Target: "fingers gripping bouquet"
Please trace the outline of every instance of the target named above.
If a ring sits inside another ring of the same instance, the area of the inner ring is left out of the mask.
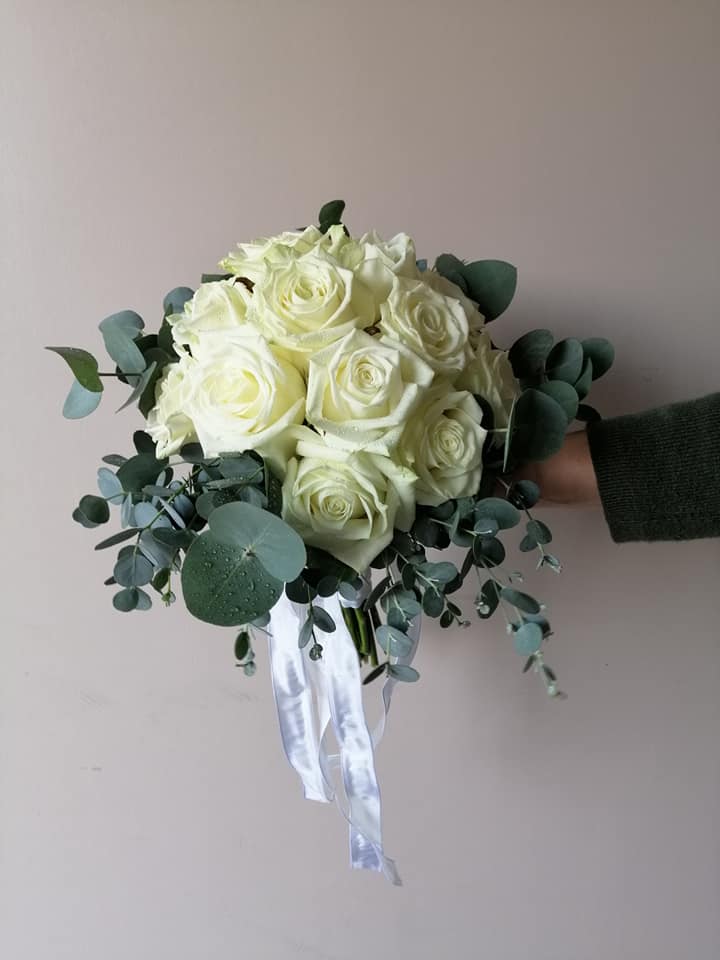
[[[137,403],[146,425],[134,434],[134,455],[108,454],[98,473],[99,494],[83,495],[73,517],[91,529],[109,521],[111,504],[119,508],[121,530],[97,544],[98,551],[121,545],[108,585],[114,586],[113,603],[119,611],[148,610],[153,591],[167,604],[174,602],[179,577],[186,609],[204,622],[236,628],[235,656],[248,675],[255,673],[254,639],[268,634],[271,671],[284,747],[310,798],[339,801],[350,824],[352,865],[379,869],[397,882],[397,872],[382,850],[379,797],[372,758],[395,683],[419,678],[412,664],[422,616],[438,619],[443,628],[470,623],[453,597],[468,576],[477,581],[475,612],[483,620],[501,610],[515,648],[555,697],[559,688],[543,652],[551,630],[541,602],[517,587],[519,577],[504,568],[508,540],[556,573],[560,563],[547,551],[552,532],[530,513],[541,493],[532,482],[507,479],[522,462],[544,459],[559,449],[570,422],[599,416],[584,402],[592,382],[612,365],[613,349],[604,339],[555,341],[546,329],[526,334],[507,352],[496,348],[487,325],[508,307],[516,287],[516,268],[499,260],[467,262],[443,253],[430,269],[404,233],[386,242],[373,232],[355,239],[341,223],[344,204],[338,200],[322,207],[319,226],[239,245],[195,291],[180,286],[167,295],[159,332],[148,334],[139,315],[129,309],[102,320],[100,331],[114,368],[101,372],[94,355],[76,348],[51,347],[67,361],[75,377],[63,411],[68,418],[84,417],[98,407],[108,377],[131,388],[123,407]],[[384,676],[381,727],[369,734],[361,699],[361,667],[368,666],[365,684]],[[429,559],[427,549],[444,550],[453,544],[453,559]]]

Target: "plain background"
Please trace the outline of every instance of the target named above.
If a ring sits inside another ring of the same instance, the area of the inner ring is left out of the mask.
[[[380,758],[387,848],[399,861],[405,888],[348,870],[344,824],[332,809],[306,803],[281,753],[263,650],[253,681],[234,668],[231,633],[190,621],[181,608],[129,616],[114,613],[103,581],[112,557],[92,553],[96,537],[69,520],[78,496],[91,491],[101,454],[127,451],[137,414],[112,415],[119,389],[89,421],[68,423],[59,414],[71,378],[61,361],[40,349],[49,342],[99,348],[98,320],[119,308],[134,307],[155,326],[166,289],[195,282],[237,241],[312,222],[323,200],[344,196],[351,228],[413,233],[421,255],[502,256],[520,267],[518,300],[493,331],[502,344],[531,327],[613,338],[620,359],[594,400],[609,415],[717,389],[720,217],[720,7],[717,2],[508,0],[463,2],[70,2],[2,0],[2,40],[2,660],[0,953],[9,960],[162,960],[436,958],[507,960],[712,960],[720,954],[718,542],[615,546],[598,511],[548,512],[565,571],[533,582],[549,603],[556,631],[548,654],[570,696],[563,704],[548,701],[537,678],[523,676],[499,622],[452,634],[426,630],[419,658],[422,682],[399,691]]]

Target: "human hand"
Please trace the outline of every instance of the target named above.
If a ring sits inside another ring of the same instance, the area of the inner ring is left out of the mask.
[[[597,481],[590,453],[586,431],[584,429],[568,435],[560,451],[545,461],[525,465],[516,473],[514,478],[532,480],[539,486],[542,500],[549,503],[568,505],[600,505]]]

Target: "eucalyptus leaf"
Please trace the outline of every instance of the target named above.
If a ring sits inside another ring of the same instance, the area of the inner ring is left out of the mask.
[[[375,632],[375,636],[378,643],[385,653],[391,656],[401,658],[407,656],[411,653],[413,646],[412,640],[403,632],[391,626],[385,625],[380,625]]]
[[[239,661],[244,661],[250,651],[251,646],[249,633],[245,630],[241,630],[236,637],[234,647],[234,656]]]
[[[505,311],[513,299],[517,285],[517,270],[512,264],[498,260],[480,260],[463,265],[462,275],[466,282],[468,296],[476,302],[480,311],[487,321],[492,321]]]
[[[545,329],[538,329],[527,333],[522,336],[511,346],[508,355],[515,376],[522,380],[535,378],[542,374],[545,368],[545,364],[553,346],[554,338],[551,332]]]
[[[98,374],[98,363],[95,357],[87,351],[79,348],[69,347],[58,347],[48,346],[47,349],[60,355],[66,362],[72,371],[76,381],[89,392],[98,393],[103,392],[103,383]]]
[[[113,570],[113,574],[118,584],[126,587],[139,586],[150,583],[153,577],[153,564],[137,549],[131,547],[129,552],[120,554]]]
[[[140,531],[136,528],[130,528],[121,531],[105,539],[97,544],[94,549],[99,550],[105,549],[118,544],[135,537]]]
[[[106,468],[99,468],[97,474],[98,487],[102,495],[113,504],[121,504],[124,494],[122,485],[116,474],[112,471]]]
[[[341,223],[346,204],[344,200],[335,200],[325,203],[321,208],[318,217],[319,227],[320,231],[325,233],[333,226]]]
[[[117,476],[121,483],[124,490],[129,492],[140,493],[145,485],[154,484],[166,461],[158,461],[152,453],[140,453],[128,459],[117,471]]]
[[[509,529],[517,525],[520,521],[520,515],[516,507],[506,499],[498,497],[489,497],[476,501],[475,506],[475,517],[479,518],[490,517],[497,525],[498,529]]]
[[[572,385],[579,377],[583,367],[584,359],[583,346],[577,339],[569,338],[556,343],[547,358],[545,366],[547,376],[551,380],[557,380]]]
[[[135,587],[129,587],[117,592],[113,597],[113,605],[118,611],[125,612],[129,612],[133,610],[137,607],[139,598],[138,591]]]
[[[80,419],[92,413],[98,406],[102,398],[102,392],[94,392],[87,389],[76,380],[72,384],[63,406],[62,413],[66,419]]]
[[[503,599],[523,612],[531,614],[537,614],[540,610],[540,605],[534,598],[527,594],[510,587],[503,587],[501,590],[501,595]]]
[[[192,299],[194,292],[190,287],[180,286],[173,289],[166,294],[163,300],[163,311],[164,317],[174,314],[183,313],[185,303]]]
[[[299,575],[306,563],[306,549],[301,537],[285,522],[267,511],[246,503],[229,503],[215,509],[210,516],[208,522],[211,531],[217,540],[233,547],[246,555],[255,557],[272,577],[289,582]]]
[[[603,376],[613,364],[615,356],[615,351],[613,346],[606,338],[587,338],[582,341],[582,346],[585,357],[591,360],[592,364],[592,379],[594,380]]]
[[[102,461],[112,466],[118,467],[122,465],[128,459],[122,455],[114,454],[109,454],[102,457]]]
[[[535,482],[528,480],[520,480],[513,483],[508,495],[510,500],[518,507],[522,509],[530,509],[537,503],[540,498],[541,492],[539,487]]]
[[[424,591],[422,601],[423,610],[425,614],[431,617],[436,618],[440,616],[444,608],[444,599],[441,593],[430,587]]]
[[[385,673],[388,665],[384,663],[378,666],[371,670],[363,680],[363,685],[368,685],[381,676]]]
[[[569,422],[574,419],[578,410],[579,400],[578,395],[574,387],[570,384],[562,380],[559,379],[555,380],[550,380],[542,384],[538,385],[536,389],[555,400],[563,410]]]
[[[119,412],[136,402],[144,392],[155,372],[157,364],[153,361],[137,379],[130,394],[121,406],[115,412]]]
[[[527,535],[532,538],[539,544],[549,544],[552,540],[552,534],[550,529],[544,522],[533,519],[528,522],[526,527]]]
[[[268,612],[274,605],[282,593],[283,585],[281,581],[269,575],[257,557],[237,545],[220,541],[211,530],[197,536],[189,548],[182,566],[182,587],[187,608],[191,614],[204,621],[222,626],[233,626],[247,623]]]
[[[419,678],[419,674],[417,670],[411,666],[399,664],[389,664],[387,668],[388,675],[394,679],[403,682],[416,682]]]
[[[542,461],[562,449],[568,424],[568,418],[561,406],[549,396],[535,389],[527,389],[521,394],[516,403],[513,422],[514,431],[510,441],[512,455],[521,461]]]
[[[590,389],[593,378],[593,365],[592,360],[588,357],[585,361],[582,373],[574,385],[577,393],[580,400],[583,400],[587,395]]]
[[[314,625],[325,633],[333,633],[336,629],[336,625],[330,614],[322,608],[314,605],[311,609],[311,614]]]
[[[99,325],[106,349],[109,355],[124,374],[141,374],[145,370],[146,362],[140,349],[134,339],[142,329],[143,323],[140,317],[132,311],[123,311],[105,318]]]
[[[298,636],[298,647],[303,650],[313,638],[313,621],[309,616],[304,622]]]
[[[541,649],[543,640],[543,631],[539,624],[532,622],[525,622],[513,632],[513,640],[515,649],[519,654],[527,656],[537,653]]]
[[[90,528],[98,526],[105,523],[109,520],[110,512],[109,507],[105,499],[92,495],[85,495],[80,499],[78,507],[73,514],[73,518],[84,526]]]
[[[149,594],[144,590],[138,587],[136,588],[137,596],[137,600],[136,609],[139,611],[146,611],[152,608],[152,600]]]

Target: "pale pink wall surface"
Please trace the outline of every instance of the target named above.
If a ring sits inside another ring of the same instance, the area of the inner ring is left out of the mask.
[[[0,674],[0,955],[9,960],[252,960],[389,958],[487,960],[712,960],[720,955],[719,543],[614,546],[597,512],[552,514],[564,574],[538,581],[553,613],[552,659],[571,698],[553,704],[520,668],[498,623],[442,636],[428,628],[419,657],[422,683],[400,691],[380,758],[388,846],[405,875],[402,890],[347,869],[344,827],[331,810],[305,803],[281,753],[264,656],[252,682],[233,669],[231,634],[189,620],[178,606],[131,619],[112,612],[92,536],[69,521],[76,498],[92,488],[99,455],[127,446],[133,414],[64,423],[59,412],[69,377],[41,345],[58,342],[98,347],[97,320],[129,305],[154,322],[167,288],[196,281],[235,241],[309,222],[326,198],[345,196],[351,228],[412,232],[423,255],[504,256],[520,267],[519,297],[495,332],[503,344],[531,325],[613,338],[620,360],[595,398],[606,413],[618,412],[718,389],[720,273],[719,3],[715,2],[327,2],[5,2],[1,3],[2,145],[2,662]]]

